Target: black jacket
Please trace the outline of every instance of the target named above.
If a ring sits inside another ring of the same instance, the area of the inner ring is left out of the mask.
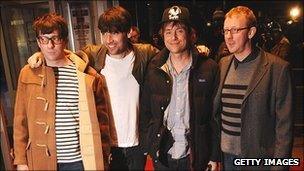
[[[134,45],[130,45],[134,53],[135,58],[134,65],[132,70],[132,74],[135,78],[140,86],[140,93],[142,92],[144,80],[148,65],[151,60],[159,51],[158,49],[149,44],[132,44]],[[100,73],[101,69],[103,69],[105,65],[105,60],[107,52],[107,50],[106,46],[102,45],[88,45],[81,50],[75,53],[78,54],[76,55],[83,57],[86,62]],[[116,131],[114,125],[114,120],[111,116],[110,119],[110,129],[115,133],[111,135],[111,144],[113,145],[117,144],[117,138]],[[142,137],[141,135],[140,138]]]
[[[213,60],[203,56],[199,56],[197,50],[193,48],[192,53],[192,64],[189,77],[190,123],[190,130],[189,143],[191,151],[191,166],[196,170],[201,170],[206,168],[209,160],[218,161],[219,157],[219,143],[217,126],[213,116],[212,115],[212,101],[218,85],[219,79],[219,70],[217,65]],[[166,148],[161,146],[169,144],[169,148],[173,143],[170,139],[163,123],[164,112],[170,103],[172,88],[172,81],[169,75],[163,70],[161,68],[166,62],[170,52],[165,48],[155,57],[153,59],[149,65],[141,101],[141,108],[140,135],[145,136],[143,139],[146,149],[154,160],[160,160],[164,157],[161,152],[157,156],[157,151]]]

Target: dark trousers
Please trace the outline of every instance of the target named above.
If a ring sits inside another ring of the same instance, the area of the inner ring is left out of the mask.
[[[153,161],[154,169],[157,170],[161,171],[164,170],[190,170],[190,159],[189,155],[186,157],[179,159],[172,159],[171,155],[168,155],[168,167],[162,164],[160,161],[156,160]]]
[[[58,163],[57,166],[57,170],[60,171],[82,171],[84,170],[83,163],[82,161],[77,161],[79,162],[65,163]]]
[[[223,165],[224,171],[232,171],[241,170],[240,166],[235,166],[234,163],[234,159],[236,158],[240,158],[240,156],[235,155],[227,153],[224,153],[223,151],[223,160],[224,158]]]
[[[144,170],[146,161],[146,157],[139,146],[135,146],[135,147],[122,148],[116,147],[112,147],[111,150],[110,166],[110,170]]]

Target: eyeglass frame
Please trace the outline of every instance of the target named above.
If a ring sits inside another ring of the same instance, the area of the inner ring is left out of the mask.
[[[37,39],[40,43],[45,45],[49,44],[50,40],[53,44],[58,45],[62,44],[63,40],[60,36],[55,36],[49,37],[40,35],[40,36],[37,37]],[[42,38],[46,38],[47,41],[45,42],[41,41],[44,39]],[[58,38],[58,41],[54,39],[54,38]]]
[[[227,35],[229,31],[231,34],[236,34],[240,32],[242,30],[249,29],[253,26],[248,26],[250,27],[236,28],[226,29],[222,29],[222,33],[223,35]]]

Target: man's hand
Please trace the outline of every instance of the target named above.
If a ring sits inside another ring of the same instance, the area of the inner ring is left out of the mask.
[[[197,45],[196,47],[199,52],[200,53],[206,56],[208,56],[210,52],[209,48],[203,45]]]
[[[219,170],[218,165],[218,163],[217,162],[209,161],[208,166],[207,165],[206,171],[215,171]]]
[[[42,54],[41,52],[37,52],[31,56],[27,61],[31,68],[37,68],[41,66],[42,64]]]
[[[29,170],[28,166],[26,165],[17,165],[17,171],[25,171]]]

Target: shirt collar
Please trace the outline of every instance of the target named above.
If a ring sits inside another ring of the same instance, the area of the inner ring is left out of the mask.
[[[237,69],[238,65],[243,63],[247,63],[251,61],[252,61],[257,58],[259,51],[259,49],[258,48],[254,48],[252,52],[242,61],[239,61],[234,55],[233,58],[234,68]]]
[[[169,58],[167,59],[166,64],[167,65],[170,72],[171,73],[177,74],[177,72],[174,67],[172,63],[171,56],[171,54],[169,54]],[[186,71],[190,69],[191,68],[193,59],[192,58],[192,53],[190,53],[190,56],[191,58],[188,64],[182,69],[181,73]]]

